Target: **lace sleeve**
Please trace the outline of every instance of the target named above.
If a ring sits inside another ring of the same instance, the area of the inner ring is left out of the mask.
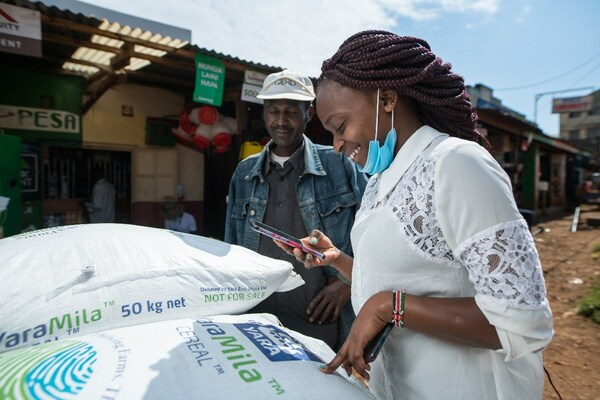
[[[519,308],[540,308],[546,306],[546,293],[544,280],[538,254],[531,235],[523,219],[498,224],[483,231],[462,243],[456,250],[455,254],[457,258],[467,269],[469,278],[478,294],[490,296],[500,301]]]

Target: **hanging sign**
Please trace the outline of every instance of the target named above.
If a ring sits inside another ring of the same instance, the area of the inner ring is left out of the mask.
[[[244,76],[244,82],[242,87],[241,98],[242,101],[250,102],[259,104],[263,104],[263,100],[257,98],[258,93],[262,88],[263,83],[267,75],[256,71],[246,70]]]
[[[588,96],[584,96],[565,98],[557,98],[553,99],[552,113],[579,112],[592,110],[593,106],[593,97],[589,95]]]
[[[32,10],[7,4],[0,3],[0,52],[4,52],[29,56],[42,57],[41,15],[39,11]]]
[[[66,111],[25,107],[0,104],[0,128],[13,129],[32,131],[55,132],[74,134],[80,134],[80,115]]]
[[[224,89],[225,67],[221,60],[198,54],[197,53],[195,58],[196,72],[196,80],[193,101],[221,107]]]

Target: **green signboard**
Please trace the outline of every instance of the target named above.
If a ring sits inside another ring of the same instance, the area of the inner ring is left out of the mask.
[[[195,88],[193,96],[193,101],[221,107],[224,90],[225,68],[223,62],[217,59],[202,55],[196,54],[195,60],[196,70],[196,77]]]
[[[45,140],[78,143],[82,142],[81,108],[85,87],[85,79],[77,76],[50,74],[29,70],[25,68],[0,62],[0,128],[6,133],[31,141]]]

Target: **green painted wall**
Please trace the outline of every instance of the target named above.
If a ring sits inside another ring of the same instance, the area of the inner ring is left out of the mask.
[[[0,238],[20,233],[21,229],[21,161],[21,142],[20,138],[8,135],[4,135],[0,134],[0,196],[10,198],[7,209],[0,213]]]
[[[49,74],[31,71],[14,65],[0,63],[0,106],[5,105],[25,107],[47,110],[50,119],[52,110],[64,111],[76,114],[80,118],[78,133],[64,132],[54,132],[4,128],[5,133],[13,134],[27,140],[45,140],[75,142],[81,142],[82,138],[81,129],[81,115],[82,101],[85,88],[85,80],[77,76]]]
[[[535,210],[536,208],[535,200],[536,180],[536,173],[537,169],[536,164],[537,146],[533,142],[528,148],[524,155],[523,184],[523,205],[526,209]]]

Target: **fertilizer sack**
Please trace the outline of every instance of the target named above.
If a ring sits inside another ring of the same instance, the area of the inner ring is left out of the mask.
[[[0,352],[54,340],[107,329],[169,319],[224,314],[241,314],[255,306],[275,291],[286,291],[303,284],[301,277],[294,272],[291,263],[266,257],[247,249],[204,237],[161,229],[123,224],[90,224],[58,227],[30,232],[0,240]]]
[[[325,343],[279,326],[275,317],[269,314],[247,314],[235,316],[220,316],[164,321],[103,331],[7,352],[0,354],[0,397],[26,399],[50,398],[79,399],[225,399],[363,399],[372,398],[356,378],[340,374],[325,375],[318,370],[320,364],[333,358],[335,354]]]

